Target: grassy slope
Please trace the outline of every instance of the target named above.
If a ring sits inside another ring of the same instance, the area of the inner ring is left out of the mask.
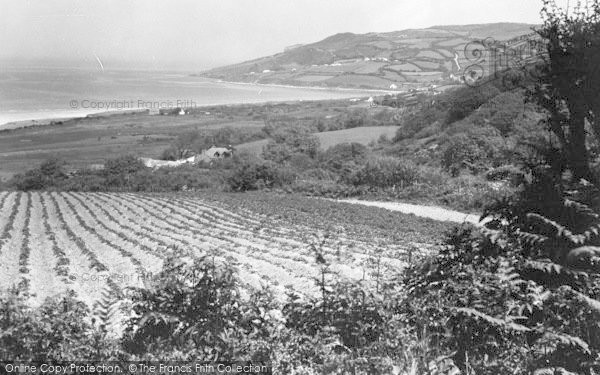
[[[366,145],[373,141],[377,141],[381,136],[385,136],[389,139],[394,137],[398,128],[397,126],[373,126],[371,127],[360,127],[335,131],[322,132],[314,134],[320,139],[321,148],[326,149],[337,144],[344,143],[350,143],[354,142]],[[268,140],[260,140],[258,141],[248,142],[236,146],[236,150],[251,153],[249,154],[260,155],[264,146],[267,144]]]

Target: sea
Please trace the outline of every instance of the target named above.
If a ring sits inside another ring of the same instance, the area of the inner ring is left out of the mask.
[[[227,82],[196,76],[192,72],[146,71],[51,67],[0,67],[0,129],[11,123],[29,120],[41,120],[80,117],[90,114],[122,110],[148,109],[157,112],[160,108],[193,107],[220,104],[254,103],[284,101],[337,99],[344,98],[357,98],[373,95],[369,90],[360,90],[325,88],[311,88]]]

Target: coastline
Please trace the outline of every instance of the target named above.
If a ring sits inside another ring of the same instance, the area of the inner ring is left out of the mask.
[[[195,77],[205,79],[209,82],[220,84],[225,84],[245,86],[251,86],[259,88],[264,87],[322,91],[339,92],[357,95],[349,95],[345,97],[325,99],[319,98],[312,99],[278,100],[271,100],[267,99],[263,100],[237,101],[233,102],[227,101],[197,105],[198,108],[209,107],[219,105],[258,105],[272,103],[276,103],[310,101],[322,101],[358,98],[362,98],[374,94],[382,95],[393,92],[401,92],[397,90],[363,89],[359,89],[340,87],[297,86],[292,85],[270,84],[228,81],[196,75],[191,75]],[[33,114],[28,118],[0,123],[0,131],[12,130],[32,127],[52,125],[53,124],[94,117],[123,115],[150,111],[146,108],[129,108],[120,110],[95,111],[76,113],[72,113],[72,111],[56,112],[56,114],[47,114],[37,117]]]
[[[241,81],[230,81],[208,77],[196,74],[191,76],[207,79],[217,83],[225,83],[239,85],[246,85],[268,87],[284,88],[303,89],[317,90],[330,91],[357,91],[369,93],[376,93],[380,94],[393,93],[402,93],[404,90],[380,89],[363,89],[359,88],[339,87],[310,86],[302,86],[268,83],[243,82]]]
[[[0,124],[0,132],[10,130],[52,125],[59,125],[66,122],[88,118],[107,117],[121,115],[127,115],[140,114],[149,111],[142,109],[126,109],[128,110],[116,111],[111,111],[95,112],[78,115],[69,115],[65,116],[56,114],[57,116],[31,119],[12,121],[6,123]]]

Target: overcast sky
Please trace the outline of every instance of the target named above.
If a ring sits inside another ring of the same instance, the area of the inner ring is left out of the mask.
[[[96,56],[106,65],[123,65],[153,69],[165,69],[178,67],[198,70],[273,54],[292,44],[314,42],[339,32],[364,33],[374,31],[391,31],[437,25],[507,22],[540,23],[541,0],[265,0],[175,0],[167,1],[117,0],[79,1],[71,0],[0,0],[0,60],[13,59],[42,59],[67,60],[77,65],[96,64]]]

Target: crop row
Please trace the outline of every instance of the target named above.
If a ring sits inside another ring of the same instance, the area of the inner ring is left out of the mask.
[[[282,295],[290,289],[310,294],[317,291],[313,281],[319,274],[321,265],[316,257],[325,256],[331,271],[348,278],[368,280],[386,266],[399,267],[403,265],[402,259],[381,251],[377,238],[367,241],[339,228],[330,236],[303,223],[296,225],[277,218],[276,209],[273,216],[253,212],[247,208],[236,209],[208,198],[199,199],[189,195],[172,195],[97,193],[0,193],[0,206],[8,215],[6,220],[0,222],[0,260],[7,260],[6,266],[16,269],[0,280],[0,287],[18,277],[23,289],[48,289],[58,283],[90,297],[98,297],[106,288],[118,297],[126,286],[140,286],[140,275],[159,271],[165,257],[174,251],[195,255],[209,255],[220,261],[235,265],[248,288],[259,288],[266,283]],[[118,281],[114,275],[127,276]],[[95,280],[95,285],[88,284],[90,278]]]

